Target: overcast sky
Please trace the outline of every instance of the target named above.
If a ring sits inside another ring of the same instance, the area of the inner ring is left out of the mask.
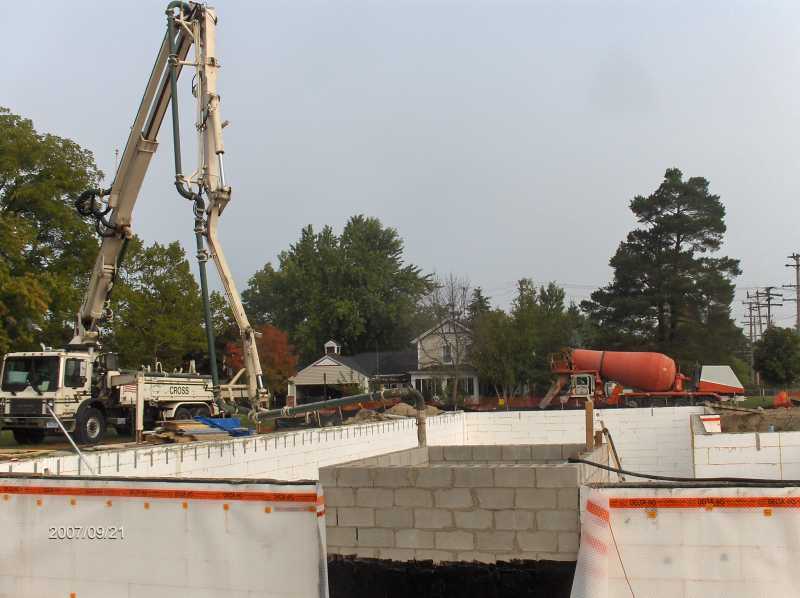
[[[342,227],[349,216],[362,212],[398,229],[405,241],[407,260],[429,271],[465,275],[505,307],[519,277],[558,281],[576,301],[610,280],[609,258],[634,223],[627,204],[634,195],[654,191],[668,167],[678,167],[688,176],[705,176],[727,208],[727,253],[742,262],[737,300],[747,287],[791,282],[784,256],[800,250],[799,217],[800,2],[711,2],[507,2],[503,1],[245,2],[218,1],[222,115],[232,123],[225,131],[226,173],[235,195],[221,222],[221,237],[240,288],[253,272],[296,240],[303,225]],[[92,152],[111,180],[115,148],[122,148],[165,29],[164,0],[71,2],[0,2],[1,50],[0,104],[33,120],[37,129],[72,138]],[[193,261],[192,210],[173,188],[171,140],[166,122],[134,216],[134,228],[147,242],[181,240]],[[793,305],[778,312],[779,325],[793,325]],[[183,103],[184,132],[188,144],[192,104]],[[188,76],[181,87],[188,97]]]

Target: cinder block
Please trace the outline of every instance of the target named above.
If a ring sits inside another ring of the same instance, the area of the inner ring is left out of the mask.
[[[416,475],[415,486],[422,488],[431,488],[452,487],[453,483],[453,469],[450,467],[428,467],[416,470]]]
[[[326,505],[334,507],[347,507],[355,505],[354,496],[354,490],[351,488],[344,488],[332,487],[327,489],[326,489],[324,494]]]
[[[447,461],[466,462],[472,460],[472,454],[471,447],[467,446],[445,446],[444,449],[444,460]]]
[[[558,509],[578,509],[580,505],[579,496],[579,488],[562,488],[558,490]]]
[[[473,506],[472,496],[469,489],[462,488],[455,488],[451,489],[441,489],[434,492],[436,507],[460,509],[461,508],[469,508]],[[431,506],[429,505],[419,505],[422,506]]]
[[[517,508],[538,509],[555,509],[557,506],[557,490],[552,488],[522,488],[515,491],[515,505]]]
[[[557,510],[555,511],[538,511],[536,515],[537,524],[537,528],[541,530],[570,531],[577,531],[579,528],[579,512],[576,510]]]
[[[502,461],[531,461],[531,447],[526,445],[520,446],[502,446]]]
[[[500,551],[509,551],[514,549],[514,537],[515,533],[510,531],[486,531],[482,532],[476,532],[477,550]]]
[[[530,466],[505,466],[501,465],[494,468],[494,485],[497,487],[511,487],[515,488],[522,487],[535,487],[536,481],[535,469]]]
[[[558,444],[554,444],[550,445],[537,445],[532,447],[532,459],[535,461],[559,461],[563,460],[562,449],[562,445]]]
[[[331,467],[319,468],[319,483],[323,486],[326,495],[329,487],[335,487],[337,484],[337,473],[335,468]]]
[[[375,487],[391,488],[402,487],[407,487],[411,486],[410,467],[382,467],[380,468],[372,468],[369,472]]]
[[[545,466],[537,468],[536,472],[537,482],[537,487],[543,488],[566,487],[576,487],[580,484],[578,482],[579,468],[575,465],[555,465],[553,466]]]
[[[356,505],[364,507],[392,507],[394,499],[394,491],[386,488],[359,488],[356,492]]]
[[[375,514],[376,527],[399,528],[409,528],[413,526],[413,517],[411,509],[397,508],[376,509]]]
[[[474,461],[489,462],[502,461],[502,447],[498,446],[472,446],[472,453]]]
[[[524,552],[530,552],[549,551],[556,552],[558,549],[558,544],[557,533],[550,531],[539,531],[535,532],[517,532],[517,539],[520,549]]]
[[[434,532],[415,529],[404,529],[402,530],[397,530],[395,536],[396,546],[399,548],[433,548],[434,544]]]
[[[420,561],[433,561],[434,563],[447,562],[452,562],[456,560],[455,553],[441,550],[415,550],[415,560]]]
[[[459,531],[441,531],[435,533],[435,545],[437,549],[448,550],[470,550],[474,549],[474,538],[471,532]]]
[[[488,509],[505,509],[512,508],[514,503],[514,490],[509,488],[492,488],[488,489],[475,489],[479,507]]]
[[[563,553],[577,553],[579,548],[579,534],[572,532],[562,532],[558,534],[558,552]]]
[[[454,513],[456,526],[457,528],[466,529],[488,529],[492,527],[493,521],[492,512],[485,510],[471,510],[469,511],[457,511]]]
[[[337,509],[326,505],[325,508],[325,513],[324,517],[328,525],[334,526],[337,525]]]
[[[433,498],[430,490],[415,488],[399,488],[394,491],[395,495],[395,503],[398,506],[413,507],[433,507]]]
[[[534,524],[534,512],[521,510],[507,510],[503,511],[496,511],[494,514],[495,528],[499,530],[524,530],[531,529]]]
[[[454,487],[494,487],[494,478],[492,470],[488,465],[480,465],[478,466],[469,466],[454,468]]]
[[[374,514],[374,509],[369,508],[347,507],[338,508],[338,525],[341,527],[373,527],[375,523]]]
[[[346,547],[356,546],[356,528],[328,527],[326,530],[326,538],[328,544],[337,546]]]
[[[407,562],[413,560],[415,556],[415,551],[412,549],[390,548],[382,548],[378,550],[378,558],[402,562]]]
[[[369,475],[369,470],[365,468],[353,467],[343,467],[337,469],[337,486],[342,487],[369,487],[373,485]]]
[[[444,447],[438,446],[428,446],[428,458],[429,462],[438,462],[444,460],[443,451]]]
[[[393,547],[394,543],[394,530],[374,528],[359,528],[357,532],[357,544],[361,547]]]
[[[426,529],[437,529],[453,527],[453,516],[451,511],[443,509],[426,509],[414,509],[414,527]]]

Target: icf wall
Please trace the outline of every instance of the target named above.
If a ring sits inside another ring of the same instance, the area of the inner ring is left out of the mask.
[[[265,435],[215,442],[149,446],[145,445],[130,449],[85,452],[86,458],[94,474],[113,476],[229,477],[281,479],[285,480],[316,479],[320,467],[417,447],[417,426],[414,418],[381,422]],[[603,423],[610,431],[624,468],[654,474],[692,476],[694,468],[690,429],[690,415],[704,412],[702,407],[608,409],[595,411],[594,429],[598,431]],[[585,441],[585,415],[583,411],[539,410],[484,413],[448,413],[426,419],[428,446],[495,445],[557,445],[581,443]],[[48,473],[58,475],[86,475],[90,473],[75,455],[1,464],[0,470],[7,472]]]
[[[85,457],[94,474],[110,476],[130,476],[141,477],[160,476],[194,478],[265,478],[285,480],[317,479],[319,467],[416,447],[418,443],[416,421],[411,418],[390,421],[249,437],[218,442],[147,446],[115,451],[85,452]],[[3,464],[5,472],[47,473],[57,475],[89,475],[87,468],[75,455]],[[430,444],[463,443],[463,413],[442,414],[426,420]]]
[[[695,435],[693,452],[695,476],[699,478],[714,477],[742,477],[784,480],[800,480],[800,432],[755,433],[728,433]]]
[[[601,430],[603,423],[612,435],[623,468],[646,473],[692,477],[693,463],[690,421],[691,415],[704,413],[704,407],[662,407],[658,408],[626,408],[594,410],[594,430]],[[585,441],[585,412],[573,410],[546,410],[542,411],[515,411],[484,413],[469,413],[465,415],[465,443],[470,444],[565,444]]]

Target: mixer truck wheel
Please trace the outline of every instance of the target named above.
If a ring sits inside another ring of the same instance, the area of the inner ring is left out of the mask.
[[[102,412],[95,408],[89,406],[79,410],[76,417],[75,430],[75,437],[78,442],[84,444],[96,444],[101,441],[105,433],[106,427],[106,421]]]

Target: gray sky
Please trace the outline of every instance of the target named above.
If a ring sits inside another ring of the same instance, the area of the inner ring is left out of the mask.
[[[627,206],[630,197],[654,191],[667,167],[677,166],[688,176],[706,176],[728,209],[726,253],[743,261],[739,288],[791,282],[784,256],[799,250],[800,142],[798,116],[800,3],[719,0],[715,2],[509,2],[505,1],[245,2],[218,1],[222,115],[232,123],[225,131],[227,174],[235,195],[221,222],[221,236],[239,285],[297,238],[303,224],[342,226],[350,215],[363,212],[397,228],[405,240],[407,259],[429,271],[467,275],[500,305],[507,305],[518,277],[559,281],[576,301],[610,279],[609,258],[634,223]],[[164,31],[164,1],[72,2],[0,2],[2,68],[0,72],[0,104],[34,120],[37,129],[72,138],[92,152],[111,179],[115,148],[122,148]],[[192,210],[172,187],[172,149],[166,121],[160,148],[148,174],[134,218],[134,228],[147,242],[180,240],[192,255]],[[793,305],[778,311],[779,325],[793,324]],[[187,144],[192,105],[185,103],[182,114]]]

